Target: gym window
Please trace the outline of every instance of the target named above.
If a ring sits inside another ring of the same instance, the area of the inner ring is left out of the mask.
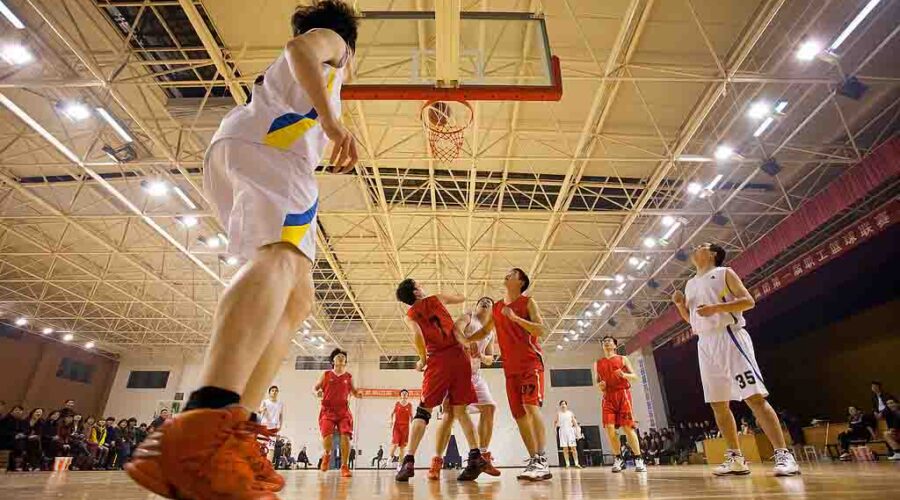
[[[129,378],[127,384],[127,389],[166,389],[170,371],[130,371]]]
[[[593,386],[593,381],[592,373],[590,369],[550,369],[551,381],[552,387],[574,387]]]
[[[295,370],[313,370],[317,371],[322,370],[329,370],[333,368],[330,359],[325,356],[297,356],[295,363]]]
[[[379,368],[382,370],[407,370],[416,368],[416,364],[419,359],[419,356],[380,356],[379,361]]]
[[[61,360],[56,373],[56,377],[81,383],[90,384],[96,366],[69,358],[65,357]]]

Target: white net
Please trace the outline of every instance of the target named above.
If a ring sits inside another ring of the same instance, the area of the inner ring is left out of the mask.
[[[443,162],[452,162],[458,157],[463,145],[465,131],[471,123],[473,115],[471,106],[466,101],[429,101],[423,107],[421,113],[421,120],[429,141],[432,157]]]

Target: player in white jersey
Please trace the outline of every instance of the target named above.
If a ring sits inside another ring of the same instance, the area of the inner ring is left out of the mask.
[[[499,476],[500,472],[493,464],[493,460],[489,448],[492,436],[496,404],[490,392],[489,387],[481,372],[481,364],[492,365],[495,357],[494,336],[492,332],[487,337],[467,344],[466,349],[470,356],[472,368],[472,381],[477,397],[477,402],[469,407],[480,414],[478,428],[481,454],[487,463],[484,473],[494,476]],[[494,300],[488,297],[482,297],[476,304],[474,312],[466,313],[456,321],[467,338],[477,332],[490,317]],[[438,427],[436,453],[431,462],[428,478],[432,480],[439,480],[443,463],[442,455],[449,444],[453,420],[444,418]]]
[[[284,402],[278,400],[279,390],[278,386],[272,385],[268,391],[268,398],[263,400],[258,410],[258,422],[268,429],[276,433],[281,429],[283,421],[284,407]],[[276,440],[276,436],[272,436],[269,440],[268,449],[268,457],[270,461],[274,461],[274,447]]]
[[[350,171],[358,160],[354,138],[341,121],[340,87],[356,44],[358,19],[352,7],[340,0],[315,0],[297,8],[291,18],[293,37],[285,43],[283,51],[255,82],[249,102],[230,111],[212,140],[204,161],[204,188],[228,235],[228,252],[247,261],[223,292],[215,312],[210,346],[200,377],[200,388],[192,393],[183,411],[144,441],[127,468],[129,475],[144,487],[164,497],[249,499],[278,498],[273,492],[282,489],[285,482],[261,453],[255,438],[272,434],[263,426],[249,421],[249,408],[256,409],[289,348],[291,339],[312,309],[314,299],[313,270],[318,191],[314,175],[328,141],[333,143],[331,158],[334,173]],[[249,22],[253,22],[255,2],[243,2]]]
[[[755,357],[751,338],[744,328],[743,312],[755,307],[755,301],[735,272],[730,268],[722,267],[725,257],[725,250],[716,244],[706,243],[695,248],[690,257],[697,273],[688,282],[684,292],[676,291],[672,298],[682,318],[691,325],[694,334],[698,335],[698,348],[699,364],[705,399],[712,407],[717,424],[728,446],[724,463],[714,469],[715,475],[741,475],[750,473],[739,446],[737,426],[729,402],[743,400],[753,412],[758,423],[775,449],[775,476],[799,475],[799,468],[786,443],[777,414],[766,399],[768,392]]]

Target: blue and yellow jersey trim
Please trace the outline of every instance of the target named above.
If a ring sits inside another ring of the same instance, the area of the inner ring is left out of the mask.
[[[273,120],[264,138],[263,143],[269,146],[284,150],[290,149],[296,141],[317,125],[318,112],[313,107],[307,114],[291,113],[287,113],[279,116]],[[330,69],[327,77],[326,90],[329,97],[333,92],[337,72],[335,69]]]
[[[288,242],[299,247],[311,224],[315,220],[318,204],[318,198],[311,208],[302,213],[288,213],[285,217],[281,234],[281,241]]]

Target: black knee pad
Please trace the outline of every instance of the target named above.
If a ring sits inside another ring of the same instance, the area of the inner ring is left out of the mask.
[[[425,409],[421,406],[418,405],[414,419],[420,419],[424,421],[427,426],[431,418],[431,413]]]

